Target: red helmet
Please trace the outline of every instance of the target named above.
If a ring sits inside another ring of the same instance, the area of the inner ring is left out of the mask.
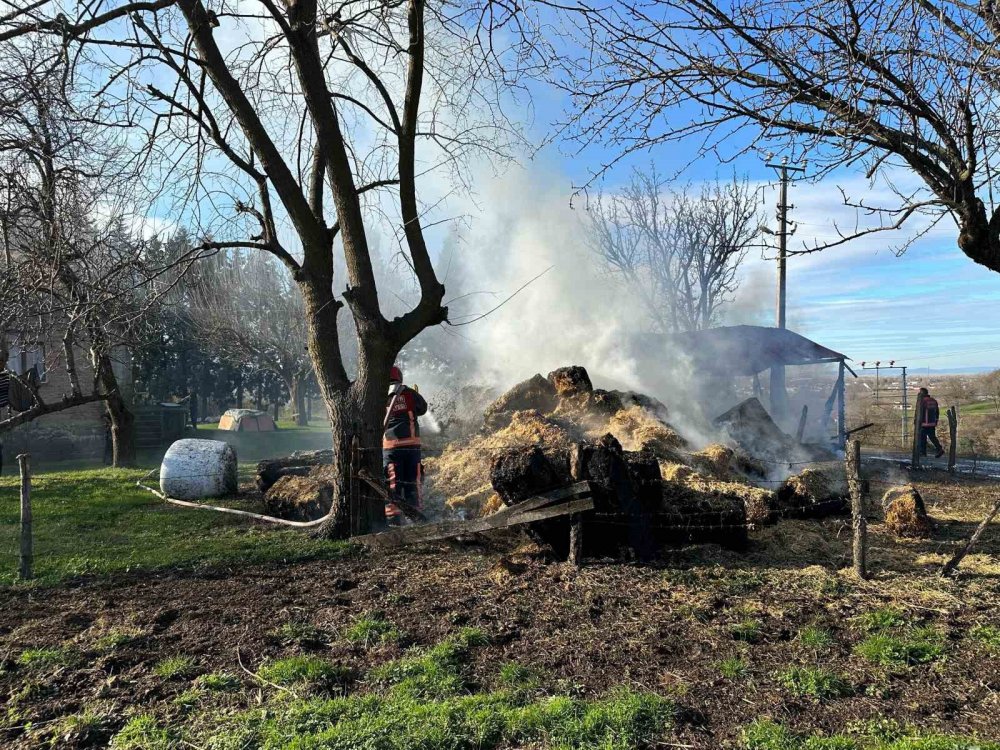
[[[395,383],[402,383],[403,379],[402,373],[399,367],[393,366],[390,371],[390,382]]]

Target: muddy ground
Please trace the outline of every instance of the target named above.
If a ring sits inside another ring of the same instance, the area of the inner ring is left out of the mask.
[[[177,709],[174,698],[191,684],[154,675],[153,664],[170,655],[193,657],[198,672],[227,671],[245,681],[244,700],[251,705],[260,686],[249,673],[268,658],[310,650],[352,667],[360,674],[416,645],[432,645],[462,626],[481,627],[491,642],[475,653],[474,674],[487,685],[502,662],[515,661],[542,669],[559,691],[595,695],[622,684],[672,695],[682,710],[669,744],[695,748],[737,747],[741,728],[762,715],[803,730],[837,732],[854,722],[886,716],[922,728],[1000,738],[1000,656],[968,636],[974,625],[1000,624],[1000,528],[992,528],[957,582],[935,576],[958,540],[968,535],[995,495],[998,485],[930,473],[917,482],[938,525],[932,540],[894,540],[874,520],[871,529],[871,581],[860,581],[848,570],[850,529],[846,518],[790,522],[752,533],[752,546],[744,554],[702,546],[670,551],[654,565],[592,560],[579,570],[551,561],[542,549],[516,534],[389,552],[352,552],[340,560],[184,573],[132,574],[113,580],[80,580],[54,588],[0,590],[0,703],[0,748],[47,747],[59,719],[95,706],[109,719],[79,744],[103,745],[133,710],[149,710],[168,720]],[[866,635],[857,617],[884,607],[898,607],[913,625],[932,625],[945,633],[945,657],[913,667],[885,668],[865,660],[853,650]],[[794,664],[823,666],[846,676],[853,694],[832,701],[794,696],[775,676]],[[360,616],[378,611],[404,634],[402,641],[366,650],[340,637]],[[71,648],[77,659],[39,672],[16,663],[24,649]],[[320,642],[288,643],[273,635],[283,623],[308,623],[327,635]],[[798,633],[808,625],[827,630],[834,639],[831,647],[818,650],[802,643]],[[103,633],[127,631],[137,636],[110,651],[97,646]],[[720,661],[739,657],[748,672],[738,679],[722,676]],[[749,638],[740,625],[751,619],[762,627]],[[895,476],[875,475],[871,494]],[[76,742],[69,734],[55,745],[69,748]]]

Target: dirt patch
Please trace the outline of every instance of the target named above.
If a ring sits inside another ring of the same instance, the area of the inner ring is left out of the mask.
[[[871,525],[873,581],[860,583],[845,569],[850,553],[847,525],[838,520],[784,522],[752,535],[747,553],[728,552],[709,545],[674,550],[657,563],[640,566],[597,561],[577,570],[548,562],[543,549],[525,543],[520,535],[495,536],[470,545],[438,545],[397,552],[361,553],[332,562],[207,571],[189,575],[136,575],[45,590],[2,590],[0,694],[8,707],[8,727],[34,723],[34,729],[6,730],[0,744],[16,750],[46,746],[46,723],[89,709],[106,715],[104,742],[133,712],[150,711],[169,724],[188,720],[179,699],[200,673],[221,672],[237,675],[242,686],[232,697],[233,708],[253,706],[260,686],[240,668],[255,670],[267,659],[308,652],[345,666],[358,675],[402,654],[409,645],[431,645],[466,625],[483,629],[490,644],[477,652],[472,669],[478,682],[492,684],[501,665],[512,661],[531,666],[589,696],[625,683],[673,696],[683,709],[680,725],[668,742],[705,750],[736,746],[741,729],[760,715],[778,716],[792,727],[830,732],[887,715],[919,727],[996,738],[996,661],[969,635],[975,625],[993,622],[1000,599],[1000,570],[974,567],[959,582],[940,580],[933,556],[972,529],[993,488],[946,483],[920,486],[926,501],[944,520],[933,541],[896,541],[878,522]],[[858,622],[859,615],[883,608],[899,609],[910,624],[940,630],[946,642],[946,660],[893,672],[861,659],[854,648],[869,635]],[[818,702],[790,694],[775,676],[793,665],[817,662],[845,678],[852,693],[836,700]],[[344,636],[361,615],[377,611],[403,634],[402,639],[366,650]],[[78,657],[68,664],[26,668],[16,662],[26,649],[64,649]],[[193,672],[187,677],[163,678],[153,667],[172,655],[190,658]],[[801,643],[799,633],[807,627],[824,629],[832,642],[819,653]],[[305,623],[314,635],[299,642],[277,633],[287,623]],[[1000,554],[1000,535],[988,535],[978,553],[983,561]],[[724,677],[719,665],[725,659],[742,664],[747,674],[739,679]]]

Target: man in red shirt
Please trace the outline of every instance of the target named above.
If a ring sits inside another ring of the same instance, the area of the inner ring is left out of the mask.
[[[927,456],[927,442],[930,441],[937,450],[935,457],[940,457],[945,453],[936,435],[936,429],[939,419],[939,404],[929,393],[927,388],[920,388],[918,394],[917,407],[919,411],[920,439],[919,447],[921,455]]]
[[[428,406],[425,400],[415,389],[404,386],[401,370],[395,366],[391,368],[387,410],[384,423],[383,448],[383,467],[392,498],[385,506],[386,520],[391,525],[399,525],[402,520],[402,512],[399,506],[403,503],[418,510],[422,508],[421,485],[422,481],[421,442],[417,418],[426,414]]]

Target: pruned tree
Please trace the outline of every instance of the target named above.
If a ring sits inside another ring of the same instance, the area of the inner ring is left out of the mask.
[[[94,93],[108,103],[107,119],[145,132],[145,161],[159,160],[190,213],[201,219],[196,233],[215,238],[202,246],[207,249],[249,248],[274,255],[287,267],[304,301],[309,354],[333,430],[336,513],[324,531],[336,536],[347,532],[348,451],[353,435],[367,448],[379,446],[389,369],[401,348],[424,329],[447,320],[444,293],[425,235],[417,180],[444,164],[457,165],[474,153],[504,156],[517,133],[502,113],[511,85],[548,55],[536,54],[540,38],[536,21],[521,7],[481,0],[429,4],[422,0],[340,2],[251,0],[120,0],[78,7],[71,17],[57,0],[42,0],[0,17],[0,41],[52,36],[105,72]],[[403,254],[419,287],[419,300],[407,311],[389,320],[383,313],[368,236],[377,212],[393,221]],[[348,308],[358,340],[358,372],[346,369],[337,322],[342,308]],[[381,470],[375,450],[364,451],[368,470]],[[334,278],[336,251],[343,255],[344,280]],[[364,532],[374,519],[365,516],[356,526]]]
[[[190,289],[191,304],[188,310],[195,330],[219,355],[250,366],[254,370],[273,373],[285,384],[292,403],[297,426],[308,425],[305,404],[307,383],[312,373],[312,364],[306,351],[307,327],[303,301],[286,270],[273,256],[245,251],[231,251],[203,263],[184,281]]]
[[[797,252],[816,251],[869,233],[913,226],[910,242],[948,216],[958,225],[957,246],[973,261],[1000,272],[1000,213],[995,199],[1000,133],[1000,101],[996,71],[1000,56],[1000,16],[993,2],[967,3],[950,0],[888,0],[864,3],[848,0],[790,3],[783,0],[628,0],[609,9],[586,3],[579,28],[594,54],[574,61],[572,76],[562,82],[575,95],[578,108],[569,133],[582,142],[601,140],[616,147],[619,155],[685,139],[702,147],[697,153],[730,159],[742,153],[784,150],[810,156],[810,169],[818,177],[843,166],[856,166],[892,190],[891,200],[880,203],[844,193],[845,202],[859,211],[858,226],[838,228],[840,238],[820,245],[804,246]]]
[[[590,243],[601,261],[638,296],[655,330],[662,333],[704,329],[717,324],[723,307],[737,293],[740,283],[739,267],[760,234],[759,193],[746,181],[712,182],[695,189],[689,185],[670,193],[667,181],[653,167],[648,171],[634,171],[630,182],[619,193],[599,196],[589,209]]]

